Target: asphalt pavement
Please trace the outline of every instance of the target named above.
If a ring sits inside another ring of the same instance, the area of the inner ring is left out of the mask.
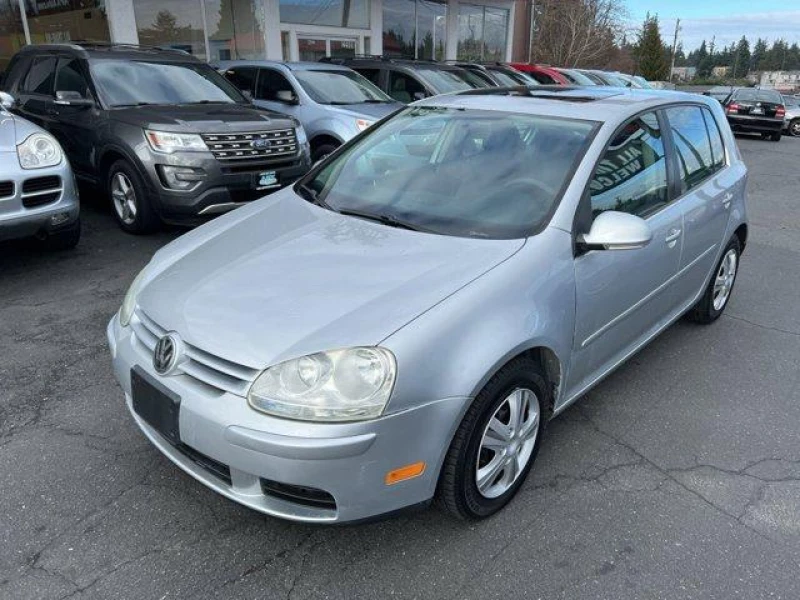
[[[0,599],[334,598],[339,599],[418,598],[721,599],[800,598],[800,139],[784,139],[780,144],[743,137],[739,142],[749,168],[750,237],[731,302],[724,316],[708,328],[680,321],[552,423],[533,472],[516,499],[496,517],[474,525],[455,521],[434,509],[367,525],[324,527],[293,524],[262,516],[219,496],[188,477],[155,450],[133,424],[112,375],[105,337],[106,322],[119,306],[128,284],[156,249],[181,233],[175,230],[138,238],[119,231],[106,207],[87,193],[84,203],[84,237],[76,251],[51,255],[28,243],[0,243]]]

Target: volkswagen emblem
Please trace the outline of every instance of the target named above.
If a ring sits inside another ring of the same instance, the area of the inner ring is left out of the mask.
[[[272,145],[270,140],[266,139],[254,139],[250,144],[253,149],[260,150],[267,149]]]
[[[168,374],[175,368],[179,361],[182,351],[182,347],[180,339],[176,333],[170,332],[159,339],[154,349],[153,360],[153,365],[155,369],[159,374],[164,375]]]

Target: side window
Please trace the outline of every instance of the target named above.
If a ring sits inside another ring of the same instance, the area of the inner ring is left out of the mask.
[[[56,75],[55,86],[55,91],[76,92],[85,98],[89,96],[89,91],[88,84],[81,70],[79,61],[75,59],[60,59]]]
[[[711,146],[701,108],[697,106],[683,106],[670,108],[665,111],[669,121],[676,152],[676,159],[681,181],[681,192],[685,192],[693,188],[714,172],[713,160]]]
[[[416,99],[415,94],[422,94],[424,97],[428,95],[423,85],[418,81],[412,77],[401,72],[395,71],[389,71],[389,89],[388,93],[391,97],[400,102],[407,103],[413,102]]]
[[[290,91],[294,93],[293,87],[287,79],[280,73],[272,69],[261,69],[259,74],[256,97],[257,99],[271,101],[279,101],[276,94],[281,91]]]
[[[370,81],[377,86],[380,87],[380,69],[374,68],[358,68],[357,71],[359,73]]]
[[[224,74],[227,79],[242,92],[248,92],[255,98],[257,69],[253,67],[239,67],[226,70]]]
[[[665,147],[661,128],[655,113],[650,112],[639,116],[626,124],[615,136],[597,166],[590,184],[591,204],[593,217],[604,211],[612,210],[630,213],[645,218],[669,202]]]
[[[52,95],[56,63],[56,57],[40,57],[35,59],[25,81],[23,91],[33,94]]]
[[[707,128],[711,144],[712,155],[714,171],[724,168],[725,163],[725,154],[722,136],[715,119],[708,109],[703,108],[702,111]]]

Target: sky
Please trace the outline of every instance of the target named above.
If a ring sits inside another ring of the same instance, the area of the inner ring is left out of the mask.
[[[739,40],[743,34],[749,39],[752,45],[758,37],[766,38],[771,41],[781,37],[790,43],[800,43],[800,0],[625,0],[633,27],[639,26],[647,13],[658,14],[662,35],[668,45],[672,44],[676,18],[681,19],[679,39],[687,53],[699,46],[703,39],[710,41],[715,34],[718,48]]]

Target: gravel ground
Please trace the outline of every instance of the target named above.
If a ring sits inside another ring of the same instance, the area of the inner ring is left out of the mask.
[[[105,324],[118,307],[128,283],[156,249],[180,233],[176,231],[140,238],[121,233],[102,204],[87,197],[84,206],[85,237],[76,251],[51,256],[26,243],[0,244],[0,599],[325,598],[668,598],[800,598],[800,199],[800,139],[785,139],[779,144],[740,137],[739,142],[750,169],[751,234],[737,286],[725,316],[710,328],[679,322],[552,423],[532,476],[506,511],[478,525],[456,522],[434,510],[368,525],[328,528],[291,524],[259,515],[216,495],[182,473],[148,443],[131,421],[112,376],[105,338]]]

